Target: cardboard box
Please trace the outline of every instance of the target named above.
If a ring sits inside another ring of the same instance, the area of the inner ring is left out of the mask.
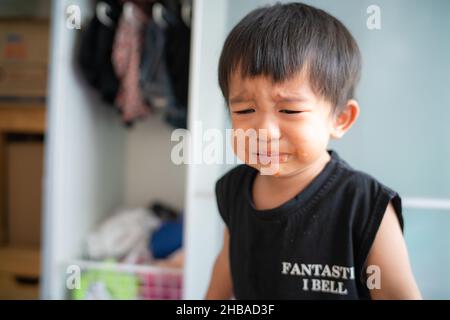
[[[46,96],[48,67],[49,41],[49,23],[48,19],[20,19],[14,18],[4,19],[0,19],[0,98],[5,97],[32,98],[36,97],[41,98]]]
[[[19,141],[15,142],[8,142],[6,147],[7,159],[7,224],[8,244],[14,246],[38,248],[40,246],[41,232],[42,191],[43,159],[43,142],[35,141]]]

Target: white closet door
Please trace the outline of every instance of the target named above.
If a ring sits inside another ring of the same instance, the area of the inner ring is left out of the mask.
[[[92,13],[91,0],[54,0],[52,6],[51,47],[48,104],[48,130],[46,138],[46,150],[43,249],[42,264],[43,276],[40,296],[45,299],[60,299],[65,297],[66,263],[80,256],[86,234],[100,221],[102,217],[122,202],[123,190],[123,179],[125,130],[121,124],[116,112],[102,103],[95,91],[86,87],[81,75],[75,70],[76,58],[76,44],[79,39],[80,30],[66,28],[66,8],[70,5],[77,5],[81,10],[82,20],[88,20]]]
[[[217,83],[217,69],[220,52],[226,34],[227,1],[223,0],[214,1],[194,0],[191,51],[191,66],[190,89],[188,125],[192,139],[192,148],[190,152],[190,159],[201,157],[204,147],[208,142],[202,140],[202,131],[209,129],[218,129],[223,131],[226,117],[224,102]],[[197,164],[190,164],[187,171],[186,220],[184,243],[186,250],[186,256],[184,288],[184,299],[202,299],[206,291],[215,257],[222,243],[223,226],[218,214],[214,192],[214,183],[223,170],[222,165],[201,163]]]

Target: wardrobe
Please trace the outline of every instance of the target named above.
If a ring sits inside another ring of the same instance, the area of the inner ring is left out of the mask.
[[[72,11],[68,11],[69,6],[76,6],[81,14],[81,28],[86,27],[87,22],[96,14],[92,1],[52,1],[52,15],[49,93],[48,98],[48,124],[46,150],[44,215],[41,293],[41,298],[61,299],[70,297],[66,284],[69,266],[78,265],[86,245],[86,237],[91,232],[118,207],[145,207],[157,199],[178,209],[184,209],[186,167],[173,165],[170,161],[171,142],[170,137],[172,128],[163,121],[160,113],[153,114],[142,121],[137,121],[131,128],[124,125],[119,114],[102,100],[97,92],[88,86],[80,71],[77,56],[82,29],[67,27],[67,20]]]

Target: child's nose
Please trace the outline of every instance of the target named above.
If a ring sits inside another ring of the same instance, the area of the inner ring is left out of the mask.
[[[258,131],[258,139],[263,142],[280,139],[281,135],[281,131],[278,122],[274,119],[269,116],[264,116],[260,121],[259,125],[257,129]]]

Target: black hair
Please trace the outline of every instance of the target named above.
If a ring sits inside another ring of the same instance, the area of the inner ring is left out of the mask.
[[[354,98],[354,91],[360,77],[361,63],[361,55],[356,41],[347,29],[339,20],[322,10],[300,3],[291,3],[283,4],[276,4],[255,9],[246,15],[231,31],[227,37],[220,56],[218,73],[219,83],[223,95],[228,104],[230,74],[238,70],[243,78],[262,75],[271,77],[274,82],[281,82],[288,79],[301,71],[306,71],[311,85],[315,93],[320,95],[333,104],[334,112],[338,113],[348,100]]]

